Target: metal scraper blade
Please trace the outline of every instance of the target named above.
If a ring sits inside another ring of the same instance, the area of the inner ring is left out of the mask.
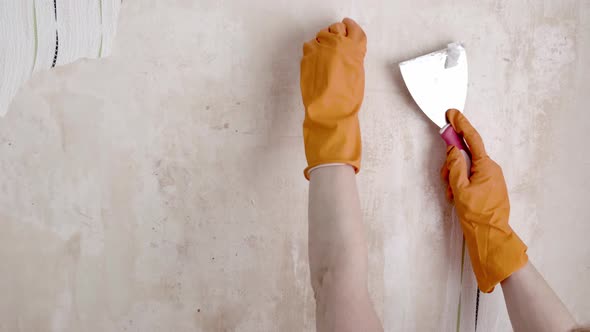
[[[466,51],[460,43],[451,43],[444,49],[402,62],[399,65],[403,79],[412,97],[423,112],[436,124],[441,128],[447,124],[445,114],[448,109],[454,108],[463,111],[467,95],[468,79],[468,69]]]

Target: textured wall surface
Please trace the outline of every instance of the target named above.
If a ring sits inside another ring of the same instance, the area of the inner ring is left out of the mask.
[[[322,1],[142,1],[124,1],[112,57],[98,61],[84,61],[38,74],[20,90],[0,124],[0,331],[305,331],[314,330],[314,306],[307,263],[307,184],[301,172],[305,165],[301,134],[302,108],[299,91],[299,62],[302,43],[333,21],[351,15],[368,33],[366,97],[360,117],[364,140],[363,167],[358,179],[369,242],[370,292],[387,331],[434,331],[443,321],[450,211],[438,173],[445,153],[435,127],[417,109],[402,83],[396,63],[459,40],[465,42],[470,62],[470,82],[466,112],[485,139],[490,155],[503,166],[512,201],[512,225],[529,246],[530,257],[578,320],[588,322],[590,309],[590,204],[590,151],[587,146],[590,117],[587,102],[590,85],[590,1]],[[510,331],[499,288],[488,298],[499,303],[501,310],[482,314],[480,321],[491,331]]]

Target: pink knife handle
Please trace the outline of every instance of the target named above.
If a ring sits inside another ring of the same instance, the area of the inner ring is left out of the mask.
[[[447,146],[454,146],[460,149],[466,161],[468,173],[471,174],[471,163],[470,152],[464,140],[458,134],[451,125],[452,124],[447,124],[440,130],[440,134],[444,141],[446,142]]]
[[[459,136],[450,123],[446,125],[440,130],[440,134],[444,141],[449,145],[455,146],[461,150],[464,150],[469,151],[463,139]]]

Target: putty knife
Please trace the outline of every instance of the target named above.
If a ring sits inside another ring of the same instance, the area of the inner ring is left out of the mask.
[[[463,112],[467,94],[468,80],[468,69],[466,53],[464,47],[458,43],[451,43],[447,48],[399,63],[399,66],[403,79],[410,93],[418,106],[440,129],[440,135],[447,144],[455,146],[461,150],[469,163],[468,150],[464,142],[446,120],[446,110],[453,108]]]
[[[440,129],[439,133],[447,145],[455,146],[460,149],[465,158],[469,172],[471,167],[470,153],[464,141],[447,121],[446,116],[446,110],[453,108],[463,112],[467,94],[468,80],[468,69],[466,53],[464,47],[458,43],[451,43],[444,49],[402,62],[399,65],[403,79],[410,93],[418,106]],[[449,248],[451,253],[449,272],[447,279],[447,299],[445,316],[448,321],[442,324],[445,330],[465,331],[470,330],[469,326],[477,328],[477,313],[479,305],[479,291],[471,267],[459,223],[453,212],[453,218]]]

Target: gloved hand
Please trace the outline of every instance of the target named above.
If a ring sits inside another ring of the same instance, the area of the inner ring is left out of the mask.
[[[487,154],[481,137],[464,116],[458,110],[448,110],[447,118],[457,133],[465,138],[472,155],[471,175],[469,177],[465,159],[458,148],[452,147],[447,148],[447,159],[441,171],[442,178],[448,183],[447,194],[448,198],[454,201],[479,287],[484,292],[491,292],[497,284],[525,265],[529,259],[526,253],[527,247],[509,226],[509,219],[510,207],[507,189],[501,168]]]
[[[327,29],[321,30],[314,39],[304,44],[301,65],[300,82],[303,102],[305,107],[305,119],[303,125],[303,134],[305,149],[308,165],[304,172],[305,177],[309,180],[309,171],[318,165],[336,163],[352,165],[357,174],[360,168],[361,150],[361,140],[360,129],[357,114],[361,106],[364,94],[364,69],[363,64],[366,51],[366,35],[359,25],[351,19],[345,18],[342,22],[334,23]]]

